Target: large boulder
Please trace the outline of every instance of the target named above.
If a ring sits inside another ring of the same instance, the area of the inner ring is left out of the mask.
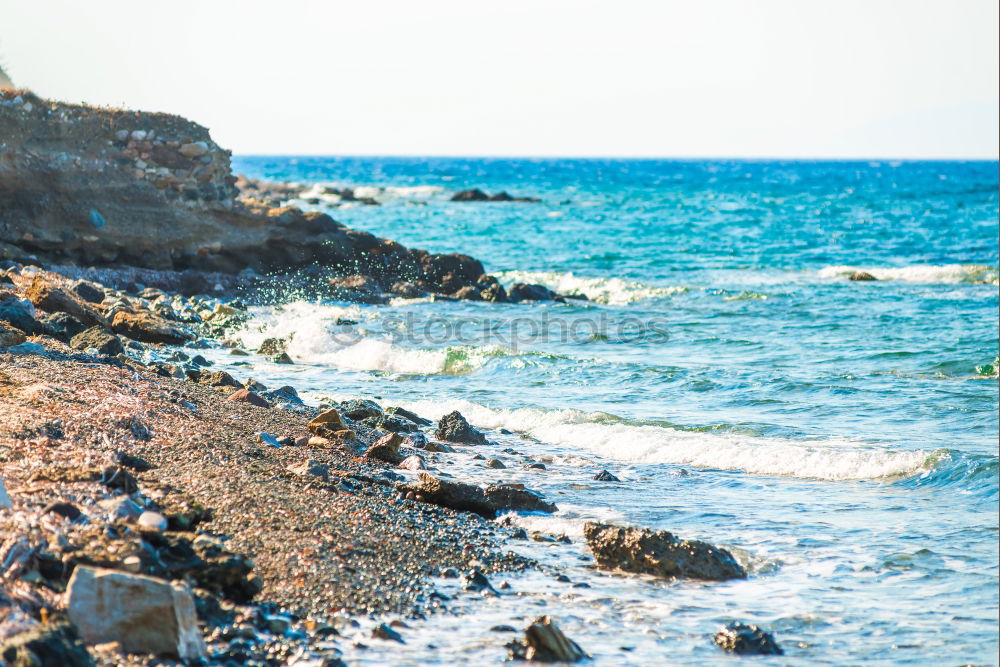
[[[470,426],[467,420],[457,410],[445,415],[439,420],[435,435],[439,440],[464,444],[480,445],[487,444],[487,440],[482,433]]]
[[[175,656],[186,661],[196,661],[205,658],[205,645],[198,628],[194,600],[189,588],[185,584],[172,583],[158,578],[78,565],[69,582],[67,595],[69,619],[78,629],[85,642],[92,644],[119,642],[124,652],[161,654]]]
[[[584,527],[584,534],[599,567],[628,572],[643,573],[666,578],[683,577],[710,580],[723,580],[746,577],[746,571],[727,550],[696,540],[680,540],[669,532],[640,528],[624,527],[603,523],[587,522]]]

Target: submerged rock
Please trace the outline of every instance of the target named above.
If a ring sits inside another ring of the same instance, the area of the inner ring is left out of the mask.
[[[755,625],[749,625],[738,622],[734,622],[725,626],[713,636],[713,642],[725,651],[741,655],[783,655],[784,651],[777,643],[772,634],[763,630]]]
[[[480,445],[487,444],[487,440],[482,433],[470,426],[467,420],[456,410],[440,418],[434,437],[444,441],[465,444],[473,444]]]
[[[194,602],[190,589],[185,584],[174,584],[158,578],[78,565],[68,584],[68,616],[88,644],[119,642],[125,652],[175,655],[186,662],[205,658],[205,646],[198,628]]]
[[[599,567],[637,573],[643,573],[663,577],[686,577],[710,580],[722,580],[747,577],[745,570],[727,550],[697,540],[680,540],[668,531],[656,531],[644,528],[631,528],[601,523],[587,522],[584,527],[584,534]]]
[[[91,667],[95,664],[74,627],[66,623],[39,626],[8,638],[0,646],[0,663],[14,667]]]
[[[526,630],[524,640],[512,642],[507,645],[509,652],[509,659],[539,662],[578,662],[588,657],[578,644],[566,636],[555,623],[551,616],[538,617]]]

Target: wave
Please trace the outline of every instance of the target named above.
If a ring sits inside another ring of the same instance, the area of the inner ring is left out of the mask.
[[[554,445],[585,449],[610,459],[642,463],[682,465],[708,469],[734,470],[757,474],[837,481],[893,478],[911,475],[928,469],[935,461],[933,453],[924,451],[898,451],[845,439],[834,439],[820,441],[754,437],[731,434],[684,431],[661,426],[629,423],[608,413],[587,413],[576,410],[547,410],[531,408],[497,410],[464,400],[414,402],[406,406],[418,413],[435,419],[453,410],[458,410],[477,426],[494,429],[503,427]]]
[[[380,371],[409,375],[463,375],[477,370],[493,358],[526,355],[498,345],[469,346],[457,345],[438,348],[401,347],[384,336],[383,323],[375,315],[355,306],[338,306],[294,301],[277,308],[252,308],[253,317],[230,335],[248,349],[257,349],[266,338],[288,339],[287,352],[296,362],[327,365],[343,370],[358,371]]]
[[[661,287],[634,281],[628,281],[618,278],[589,277],[577,276],[570,272],[538,272],[511,270],[495,274],[498,279],[508,287],[512,284],[518,282],[541,284],[559,293],[571,295],[584,295],[593,302],[612,305],[623,305],[646,299],[665,297],[687,291],[686,287],[677,286],[669,287]]]
[[[842,278],[858,271],[867,272],[879,280],[887,280],[920,283],[936,283],[953,284],[957,283],[998,284],[998,268],[985,265],[962,264],[951,264],[947,265],[918,265],[903,267],[870,267],[839,265],[825,267],[818,272],[819,276],[825,278]]]

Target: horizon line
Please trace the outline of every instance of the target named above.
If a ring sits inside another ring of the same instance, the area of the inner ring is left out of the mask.
[[[1000,155],[993,157],[889,157],[871,156],[849,157],[792,157],[770,156],[669,156],[617,155],[531,155],[419,153],[282,153],[258,152],[240,152],[232,151],[233,157],[308,158],[422,158],[445,159],[503,159],[526,160],[638,160],[661,161],[705,161],[714,160],[756,162],[778,161],[793,162],[869,162],[873,161],[888,162],[990,162],[1000,164]]]

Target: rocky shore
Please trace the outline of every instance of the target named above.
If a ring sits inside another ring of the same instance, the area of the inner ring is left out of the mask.
[[[311,406],[303,403],[294,387],[268,387],[250,377],[232,377],[196,352],[212,345],[291,363],[277,338],[249,352],[224,339],[244,319],[248,304],[281,301],[297,294],[377,304],[394,297],[515,301],[568,299],[539,285],[501,286],[474,257],[428,253],[343,227],[327,215],[286,206],[290,187],[238,179],[230,172],[229,153],[214,143],[205,128],[175,116],[67,105],[9,89],[0,95],[0,663],[12,665],[125,665],[182,664],[339,666],[346,642],[357,648],[358,618],[378,620],[365,642],[406,642],[406,621],[449,610],[452,599],[434,582],[457,577],[471,594],[499,595],[489,576],[538,566],[508,548],[528,535],[501,517],[511,512],[551,514],[557,505],[528,487],[500,482],[482,486],[454,478],[442,453],[489,446],[491,437],[454,412],[437,421],[362,399]],[[596,566],[614,572],[719,580],[747,575],[728,551],[667,533],[588,523],[585,535]],[[588,654],[542,615],[508,646],[511,659],[547,662],[585,660]],[[734,625],[714,640],[733,653],[780,653],[772,637],[755,626]]]

